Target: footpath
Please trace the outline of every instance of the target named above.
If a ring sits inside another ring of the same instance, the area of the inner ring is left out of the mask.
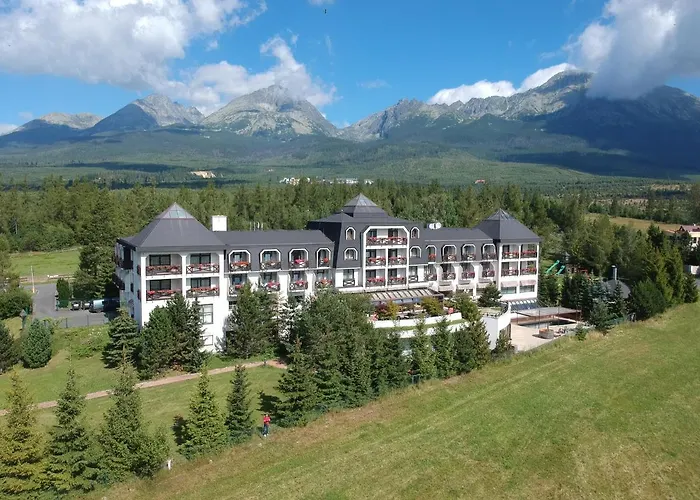
[[[139,389],[149,388],[178,383],[200,377],[200,373],[191,373],[137,383],[135,387]],[[269,360],[266,362],[253,362],[242,364],[243,368],[249,368],[260,367],[264,365],[282,369],[286,369],[286,365],[276,360]],[[110,390],[96,391],[98,392],[89,393],[85,396],[85,400],[89,400],[107,397],[111,394]],[[221,368],[209,370],[208,374],[212,376],[231,372],[235,370],[235,365]],[[36,408],[41,409],[52,408],[57,406],[57,401],[47,401],[36,404]],[[0,416],[4,416],[9,412],[4,409],[0,411]]]

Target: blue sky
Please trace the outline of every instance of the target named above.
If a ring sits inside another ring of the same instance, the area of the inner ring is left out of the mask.
[[[432,2],[413,0],[270,0],[266,2],[233,0],[163,0],[155,5],[141,0],[57,0],[50,5],[38,0],[19,0],[18,5],[33,9],[0,11],[0,86],[4,97],[0,111],[0,124],[18,124],[50,112],[90,112],[105,116],[134,99],[156,91],[210,112],[238,95],[278,82],[315,104],[337,126],[353,122],[407,97],[442,102],[492,94],[507,94],[528,88],[521,83],[536,71],[567,63],[600,72],[601,91],[616,97],[637,94],[661,83],[673,84],[700,95],[700,78],[687,76],[700,71],[700,50],[677,45],[700,41],[693,26],[665,27],[669,16],[658,15],[656,21],[637,14],[640,8],[673,3],[672,18],[700,19],[700,9],[689,0],[567,0],[516,1],[436,0]],[[656,33],[668,28],[669,37],[643,52],[626,34]],[[620,76],[620,60],[637,66]],[[676,68],[667,66],[669,60],[680,60]],[[77,16],[69,13],[75,8],[84,10]],[[34,31],[25,29],[30,21]]]

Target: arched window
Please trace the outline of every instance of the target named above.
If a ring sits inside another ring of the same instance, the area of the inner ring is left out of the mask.
[[[355,232],[354,228],[351,227],[346,229],[346,240],[355,240]]]
[[[420,258],[421,256],[421,251],[420,247],[416,246],[415,246],[410,249],[410,257],[413,258]]]
[[[410,236],[413,240],[415,237],[415,239],[419,238],[420,232],[418,228],[416,227],[412,228],[411,231]]]
[[[349,248],[345,250],[345,260],[357,260],[357,250],[353,248]]]

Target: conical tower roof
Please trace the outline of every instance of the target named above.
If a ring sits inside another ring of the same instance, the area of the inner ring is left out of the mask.
[[[363,194],[359,194],[346,203],[340,211],[341,212],[354,217],[359,216],[367,217],[368,216],[387,217],[387,213]]]
[[[518,220],[510,214],[502,209],[500,209],[477,225],[477,229],[481,230],[494,240],[506,243],[511,242],[515,243],[528,242],[539,242],[540,238],[533,232]]]

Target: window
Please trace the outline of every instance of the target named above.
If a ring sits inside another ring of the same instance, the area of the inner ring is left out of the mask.
[[[210,288],[211,286],[211,278],[191,278],[190,284],[192,289],[193,288]]]
[[[412,239],[415,238],[419,238],[420,232],[418,228],[416,227],[415,227],[411,229],[411,233],[410,234]]]
[[[416,266],[410,266],[409,269],[409,276],[417,276],[418,274],[418,267]]]
[[[261,283],[277,282],[277,274],[275,273],[262,273],[261,276]]]
[[[516,294],[517,292],[517,287],[515,286],[506,286],[508,287],[503,287],[501,288],[501,292],[503,295]]]
[[[377,230],[375,229],[371,229],[373,230],[369,230],[367,236],[371,238],[376,238],[377,236]]]
[[[367,270],[366,273],[366,277],[372,279],[377,277],[377,271],[375,270]]]
[[[297,272],[293,272],[292,275],[292,281],[300,281],[305,279],[305,273]]]
[[[355,240],[355,231],[353,228],[350,228],[346,229],[346,240]]]
[[[350,269],[345,269],[343,272],[343,279],[346,280],[353,280],[355,276],[354,270]]]
[[[278,257],[277,252],[276,252],[267,251],[263,253],[262,258],[263,262],[277,261]]]
[[[395,238],[399,237],[399,230],[394,228],[390,229],[388,229],[388,237],[391,238]]]
[[[244,283],[245,277],[244,275],[238,274],[232,274],[231,277],[231,281],[232,285],[240,284]]]
[[[431,245],[430,245],[426,247],[426,250],[430,259],[431,255],[432,256],[434,257],[436,254],[436,247]]]
[[[421,249],[418,247],[415,246],[411,248],[410,253],[410,257],[413,258],[420,258],[421,256]]]
[[[398,277],[398,270],[396,269],[389,269],[388,276],[389,278],[393,278]]]
[[[520,293],[534,293],[535,291],[535,285],[521,285],[520,289]]]
[[[350,248],[345,250],[345,260],[357,260],[357,253],[356,249]]]
[[[214,337],[212,336],[203,336],[204,346],[213,346],[214,344]]]
[[[171,290],[171,280],[151,280],[150,279],[149,284],[150,285],[149,290],[153,290],[157,291],[162,290]]]
[[[369,249],[371,250],[366,250],[367,258],[376,258],[377,256],[377,250],[373,249]]]
[[[167,266],[171,265],[171,255],[149,255],[149,266]]]
[[[399,256],[398,253],[398,249],[389,249],[388,252],[388,257],[391,258],[395,258]]]
[[[236,302],[234,301],[229,301],[228,303],[228,307],[229,311],[233,311],[234,307],[235,309]]]
[[[200,320],[203,325],[213,324],[213,304],[200,304],[199,309],[199,314]]]
[[[211,254],[192,254],[190,257],[190,263],[194,265],[203,264],[211,264]]]

